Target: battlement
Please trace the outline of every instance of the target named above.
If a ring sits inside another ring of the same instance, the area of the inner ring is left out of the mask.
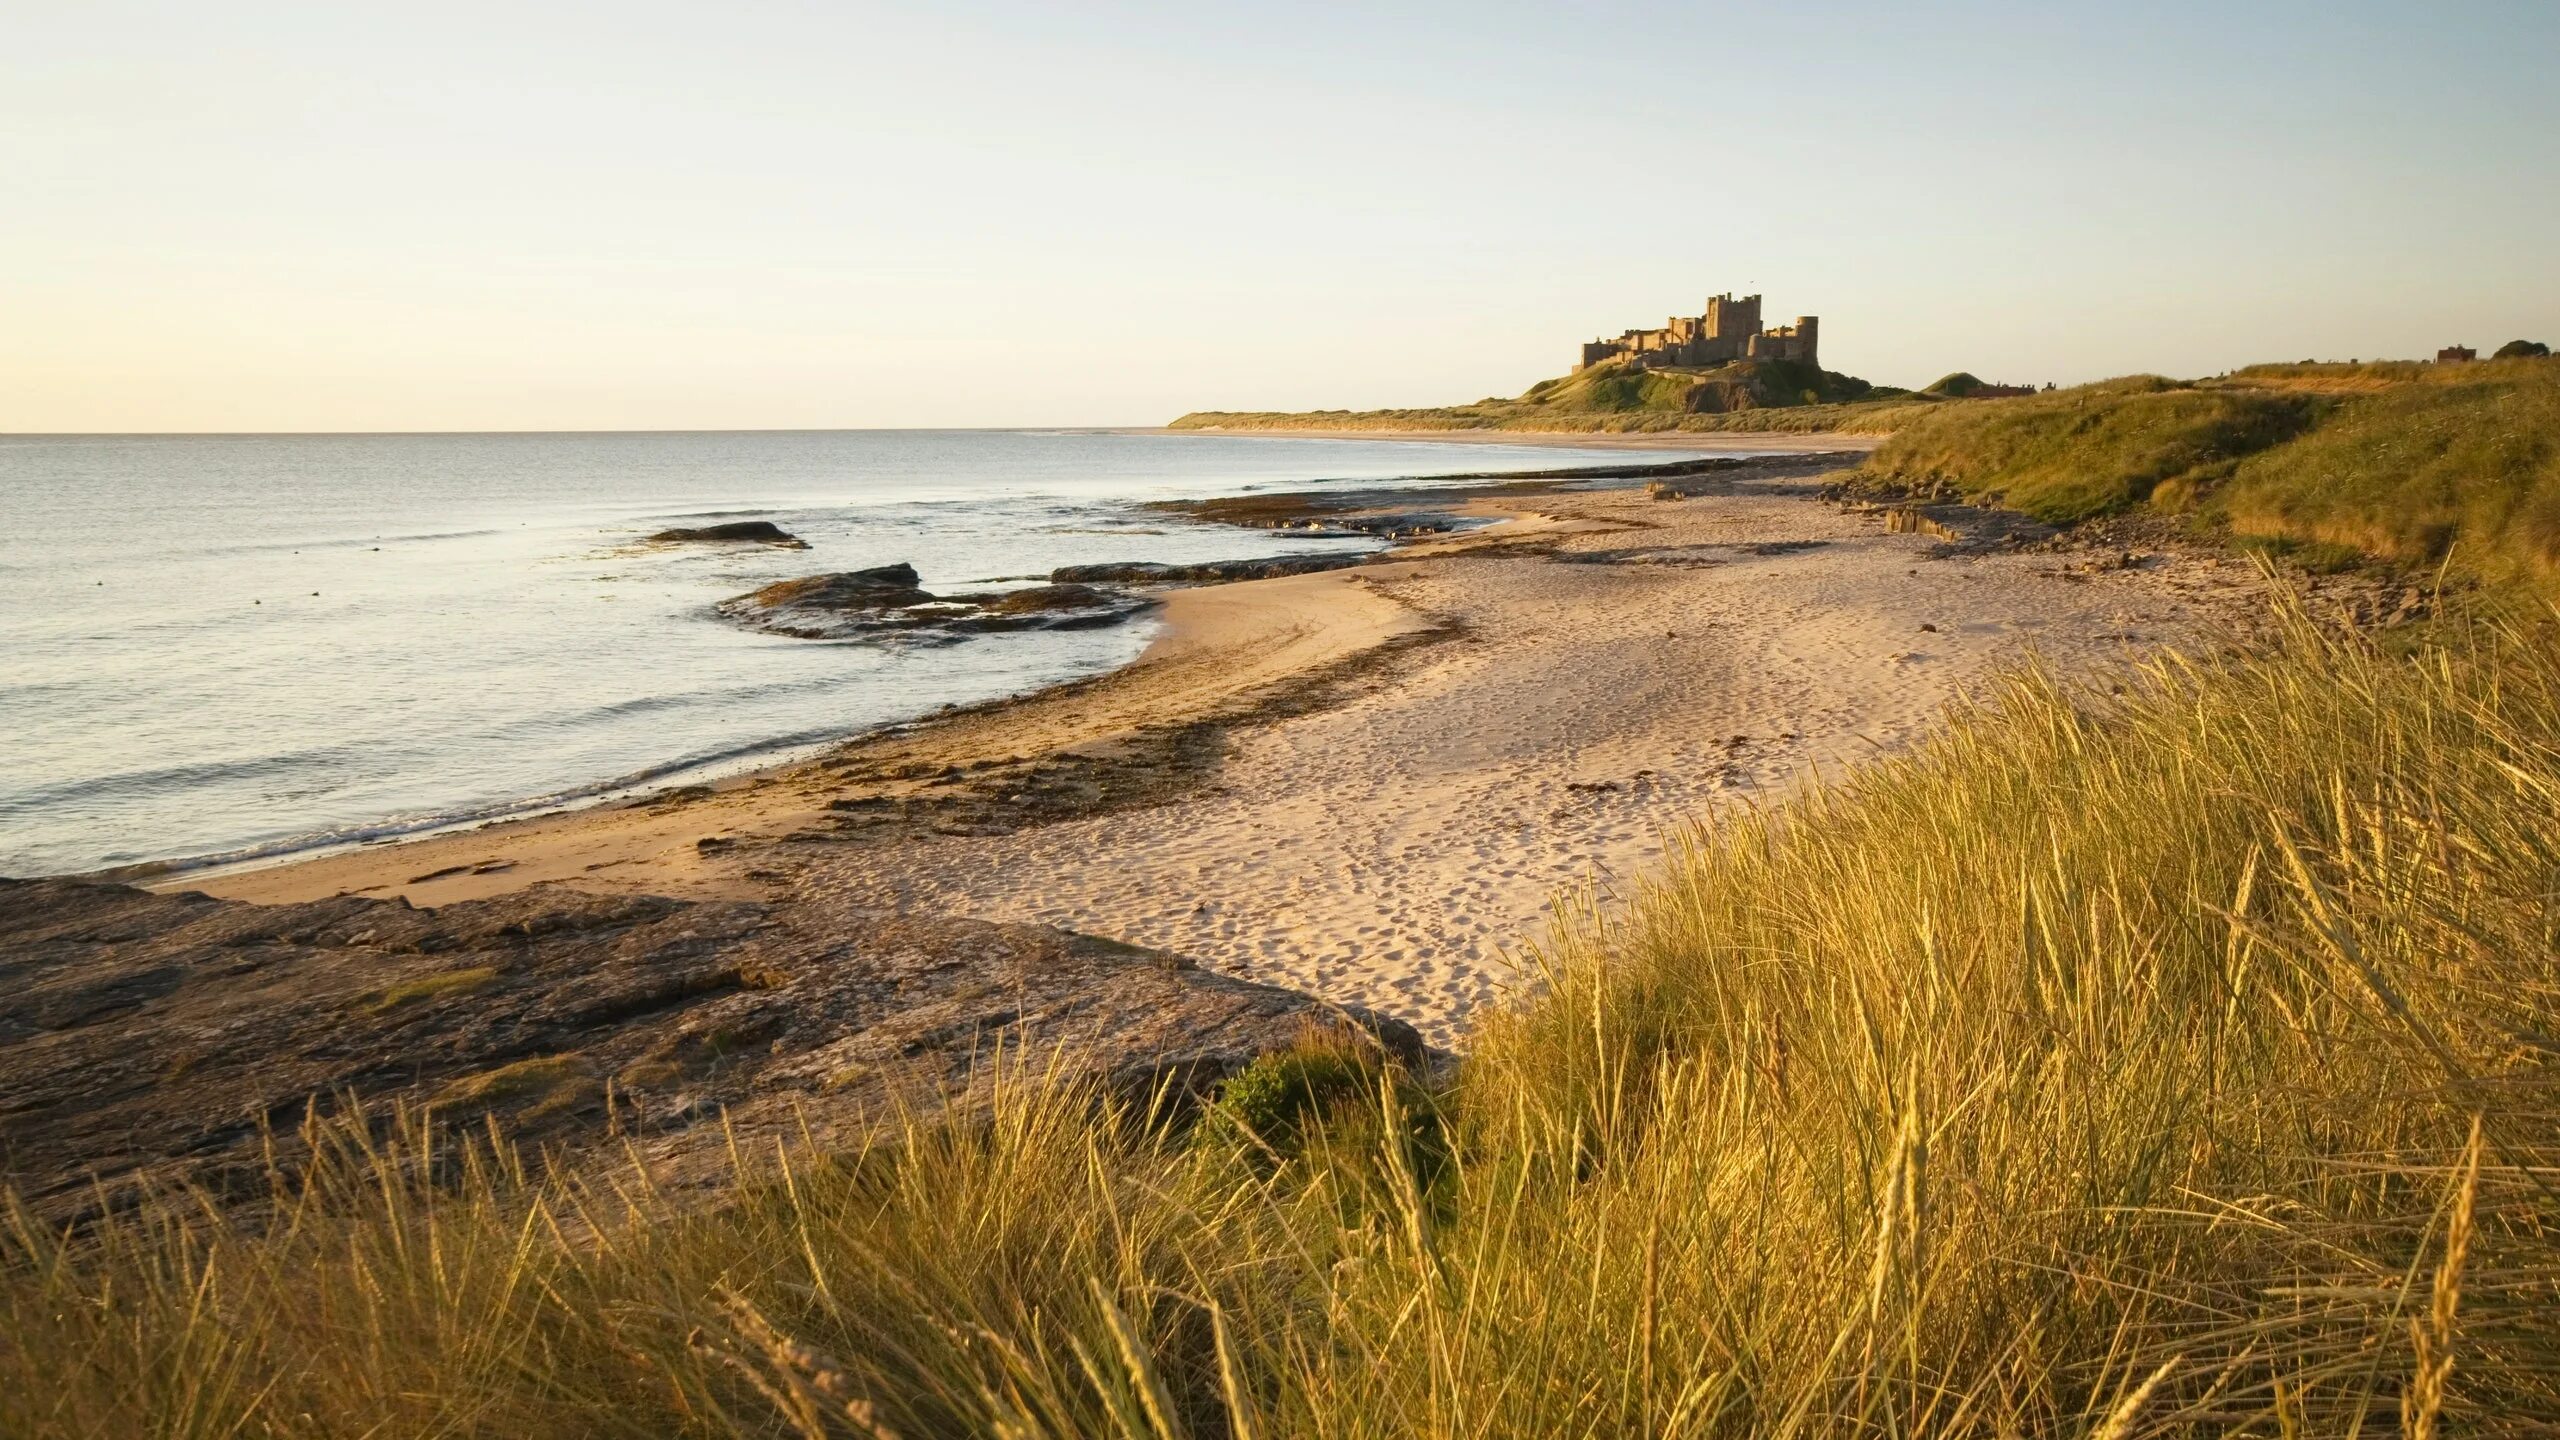
[[[1670,317],[1662,329],[1624,331],[1617,339],[1601,338],[1583,345],[1576,369],[1627,356],[1639,367],[1709,366],[1747,359],[1790,360],[1818,365],[1818,318],[1800,315],[1792,325],[1763,329],[1761,319],[1762,295],[1736,297],[1729,293],[1709,297],[1702,315]]]

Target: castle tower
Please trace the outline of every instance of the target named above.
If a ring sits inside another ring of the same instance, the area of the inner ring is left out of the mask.
[[[1817,345],[1818,335],[1818,316],[1798,316],[1793,324],[1797,340],[1796,357],[1808,364],[1819,365]]]
[[[1737,348],[1760,330],[1761,295],[1754,295],[1738,300],[1729,293],[1709,298],[1705,313],[1706,339],[1735,342]]]

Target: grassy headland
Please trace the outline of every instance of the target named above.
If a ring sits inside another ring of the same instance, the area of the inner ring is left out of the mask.
[[[2185,517],[2206,530],[2296,553],[2316,565],[2366,558],[2413,567],[2445,562],[2483,579],[2550,578],[2560,561],[2560,362],[2527,358],[2459,366],[2396,364],[2254,366],[2214,380],[2181,383],[2143,375],[2034,396],[1937,407],[1909,419],[1865,462],[1862,478],[1880,487],[2005,505],[2057,523],[2126,512]]]
[[[711,1203],[661,1195],[637,1177],[540,1176],[488,1148],[409,1126],[336,1137],[261,1210],[171,1196],[57,1235],[22,1215],[0,1231],[0,1433],[32,1435],[374,1434],[1223,1437],[2542,1433],[2560,1424],[2560,965],[2560,656],[2549,623],[2456,617],[2389,649],[2296,617],[2263,653],[2158,664],[2105,695],[2026,674],[1919,752],[1838,777],[1776,810],[1726,816],[1612,912],[1583,909],[1535,948],[1548,986],[1448,1076],[1404,1075],[1352,1040],[1320,1033],[1231,1083],[1206,1118],[1150,1113],[1024,1064],[989,1114],[908,1126],[861,1154],[740,1157],[738,1185]],[[2058,517],[2151,510],[2402,559],[2495,555],[2515,579],[2544,573],[2560,372],[2486,365],[2397,377],[2266,370],[2198,386],[2146,380],[1933,408],[1877,454],[1875,483],[2003,501]]]
[[[1943,397],[1892,389],[1795,361],[1742,361],[1709,368],[1638,369],[1624,360],[1613,360],[1536,384],[1517,398],[1492,397],[1467,405],[1393,410],[1286,412],[1193,412],[1171,422],[1174,429],[1494,430],[1608,432],[1884,433],[1898,423],[1897,414]]]

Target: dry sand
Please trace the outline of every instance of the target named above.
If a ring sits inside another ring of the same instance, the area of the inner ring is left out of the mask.
[[[1538,938],[1559,895],[1618,886],[1662,857],[1674,832],[1714,808],[1773,797],[1811,773],[1905,747],[2030,650],[2071,674],[2124,664],[2152,647],[2199,642],[2262,588],[2246,565],[2174,553],[2133,568],[2091,568],[2085,554],[2037,550],[1964,553],[1813,498],[1808,480],[1776,477],[1667,503],[1630,488],[1475,501],[1506,523],[1351,570],[1174,592],[1165,634],[1138,663],[1113,675],[859,742],[833,757],[660,802],[555,816],[173,885],[255,900],[403,893],[422,905],[541,883],[691,895],[822,896],[884,910],[1044,923],[1187,954],[1216,969],[1387,1010],[1448,1045],[1518,983],[1521,946]]]

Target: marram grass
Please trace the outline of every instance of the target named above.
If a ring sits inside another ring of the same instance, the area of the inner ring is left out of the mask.
[[[2529,358],[2461,365],[2253,366],[2220,380],[2185,383],[2135,376],[2025,397],[1936,406],[1904,416],[1861,468],[1870,483],[2010,507],[2059,524],[2128,510],[2187,516],[2209,529],[2325,566],[2374,560],[2422,574],[2442,567],[2472,579],[2539,586],[2547,594],[2560,570],[2560,360]]]
[[[715,1206],[659,1194],[636,1172],[546,1180],[412,1117],[371,1141],[337,1130],[277,1209],[235,1220],[172,1196],[66,1238],[18,1217],[0,1242],[0,1432],[13,1436],[682,1435],[1364,1437],[2529,1434],[2560,1426],[2560,653],[2546,631],[2479,621],[2402,656],[2297,624],[2276,652],[2214,664],[2166,662],[2109,696],[2024,677],[1917,754],[1865,768],[1768,813],[1727,818],[1616,910],[1584,913],[1535,950],[1542,997],[1493,1025],[1437,1094],[1327,1051],[1307,1084],[1260,1083],[1255,1113],[1332,1099],[1267,1146],[1239,1119],[1186,1128],[1020,1066],[977,1119],[907,1126],[862,1155],[741,1157],[739,1185]],[[434,1189],[415,1179],[427,1148],[461,1157]]]

